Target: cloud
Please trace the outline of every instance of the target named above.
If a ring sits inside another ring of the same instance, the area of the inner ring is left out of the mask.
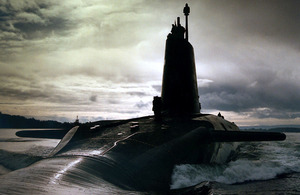
[[[141,101],[137,103],[136,102],[135,106],[140,109],[149,108],[150,104],[149,102],[145,103]]]
[[[93,102],[97,102],[97,95],[94,95],[90,96],[89,100]]]
[[[247,113],[251,115],[249,116],[256,117],[262,119],[270,118],[283,119],[293,119],[300,118],[300,112],[295,112],[283,111],[278,109],[262,108],[256,108],[251,110]]]
[[[295,118],[299,117],[299,113],[300,107],[298,103],[300,96],[300,86],[290,81],[281,80],[276,77],[265,78],[264,79],[255,81],[255,85],[252,83],[237,83],[230,85],[217,82],[212,82],[206,87],[199,87],[200,100],[204,109],[217,109],[225,111],[242,112],[252,112],[251,116],[260,118],[264,117],[285,118]],[[273,114],[270,114],[272,110]]]
[[[74,120],[77,114],[87,120],[100,118],[122,118],[146,115],[150,113],[153,96],[160,95],[164,53],[165,40],[174,19],[178,16],[183,17],[182,8],[185,4],[175,1],[145,1],[141,0],[105,1],[60,1],[34,0],[14,1],[0,1],[0,55],[1,109],[11,113],[49,117]],[[261,118],[275,119],[294,119],[299,121],[299,108],[298,104],[300,75],[299,56],[299,1],[239,1],[235,0],[225,1],[201,1],[191,0],[189,4],[191,8],[190,20],[190,41],[194,47],[197,67],[199,92],[203,109],[224,111],[237,117],[241,115],[249,117],[248,121]],[[13,107],[12,102],[16,103]]]

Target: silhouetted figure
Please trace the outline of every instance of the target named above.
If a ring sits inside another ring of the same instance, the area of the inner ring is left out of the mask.
[[[220,112],[219,112],[217,116],[220,117],[224,119],[224,115],[223,117]]]
[[[74,123],[74,125],[79,125],[80,123],[79,122],[78,115]]]
[[[155,96],[153,100],[153,106],[152,110],[154,111],[155,120],[160,121],[161,119],[162,103],[161,97]]]

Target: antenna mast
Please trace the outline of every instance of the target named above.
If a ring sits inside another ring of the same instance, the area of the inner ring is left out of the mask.
[[[186,20],[186,39],[188,42],[188,16],[190,12],[190,8],[186,2],[185,8],[184,6],[183,12],[186,17],[185,16]]]

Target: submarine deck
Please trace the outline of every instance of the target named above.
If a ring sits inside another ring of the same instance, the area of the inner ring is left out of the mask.
[[[209,130],[238,131],[240,130],[235,124],[215,115],[205,114],[200,114],[190,118],[184,118],[180,117],[174,118],[165,118],[161,121],[156,121],[153,116],[149,116],[126,120],[99,121],[80,126],[75,134],[72,138],[71,144],[69,144],[60,151],[58,155],[71,155],[75,150],[77,155],[79,150],[82,155],[103,155],[117,145],[125,142],[125,140],[133,140],[141,144],[155,147],[176,138],[180,137],[196,128],[202,127]]]

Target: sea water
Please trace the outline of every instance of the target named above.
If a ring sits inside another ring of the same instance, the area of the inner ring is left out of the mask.
[[[171,189],[186,187],[209,181],[212,194],[300,194],[300,133],[286,133],[287,137],[286,141],[264,142],[248,142],[240,143],[236,157],[231,161],[225,164],[200,164],[194,165],[188,164],[175,166],[173,171]]]
[[[191,164],[178,165],[174,167],[170,188],[174,189],[191,186],[204,182],[209,182],[212,194],[300,194],[300,133],[286,133],[287,137],[286,141],[276,142],[256,142],[240,143],[238,151],[234,159],[226,164],[199,164],[195,165]],[[60,140],[54,139],[22,138],[15,136],[15,133],[21,129],[0,129],[0,176],[14,170],[28,166],[46,156],[53,150]]]
[[[11,171],[25,167],[42,158],[48,155],[55,147],[59,143],[60,139],[50,139],[28,138],[22,138],[15,135],[16,131],[26,130],[24,129],[0,129],[0,175],[7,173]],[[28,130],[43,130],[41,129],[25,129]],[[45,130],[47,129],[42,129]]]

